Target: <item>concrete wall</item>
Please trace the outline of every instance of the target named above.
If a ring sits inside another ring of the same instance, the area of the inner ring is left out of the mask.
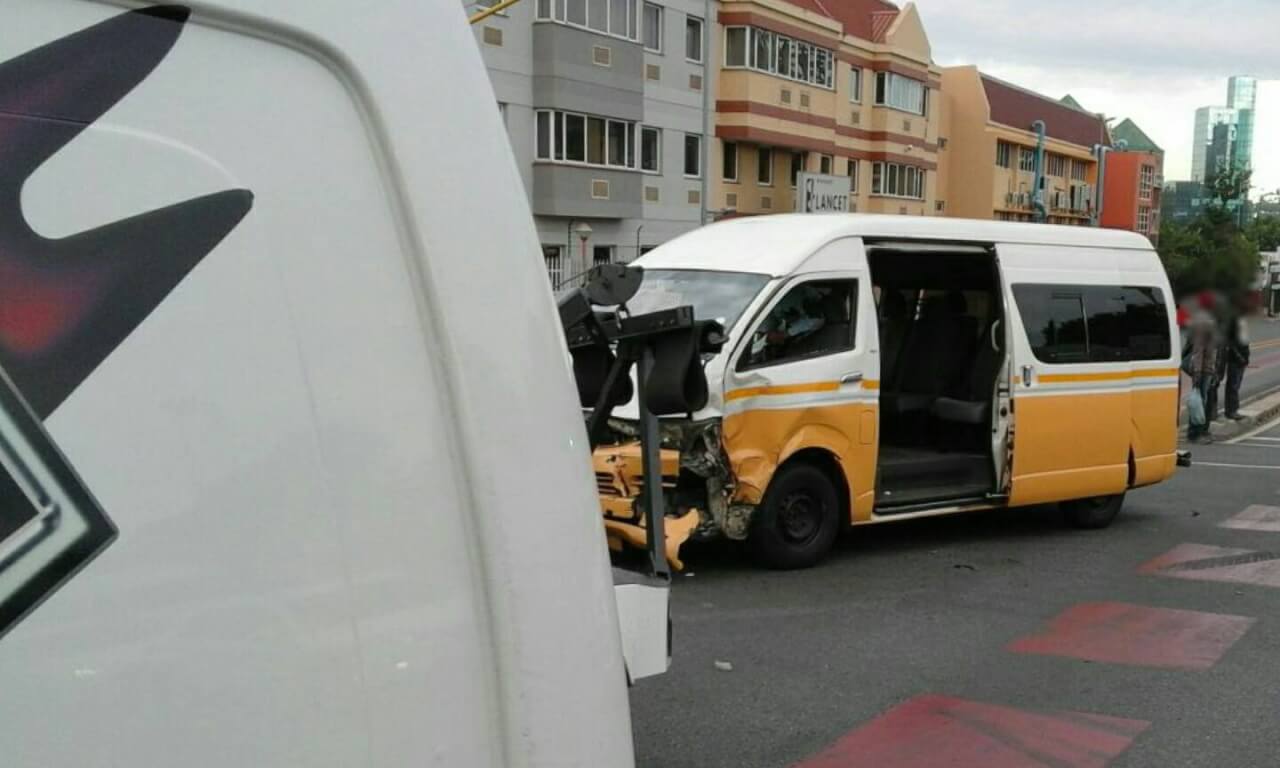
[[[946,187],[938,192],[938,196],[946,201],[945,214],[952,217],[991,219],[994,213],[993,199],[996,195],[995,138],[987,133],[989,110],[978,71],[975,67],[954,67],[943,70],[941,96],[948,126],[948,150],[942,154],[947,169],[939,174],[945,178]]]
[[[534,21],[535,0],[527,0],[475,26],[476,39],[488,67],[497,100],[506,104],[507,129],[543,245],[567,251],[566,276],[587,268],[595,246],[611,247],[617,260],[629,261],[638,255],[636,234],[640,233],[640,247],[652,247],[701,225],[702,200],[690,201],[690,193],[700,193],[701,179],[684,177],[684,136],[703,133],[702,88],[714,84],[690,79],[703,76],[702,65],[685,61],[686,15],[705,17],[704,4],[698,0],[668,0],[663,3],[664,47],[660,53],[645,51],[642,44],[560,24]],[[535,109],[557,109],[637,122],[637,160],[641,124],[662,129],[660,173],[535,162]],[[583,257],[581,240],[568,231],[583,222],[592,228]],[[608,181],[609,199],[593,198],[592,181]],[[609,48],[609,67],[594,61],[594,47]],[[703,57],[719,56],[718,41],[711,40]]]

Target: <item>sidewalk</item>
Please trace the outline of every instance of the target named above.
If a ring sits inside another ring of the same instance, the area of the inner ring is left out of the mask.
[[[1238,422],[1221,418],[1212,422],[1210,432],[1214,439],[1220,441],[1230,439],[1246,433],[1280,416],[1280,390],[1272,390],[1242,404],[1240,415],[1245,417]],[[1186,441],[1186,422],[1184,417],[1180,423],[1179,438],[1181,443]]]

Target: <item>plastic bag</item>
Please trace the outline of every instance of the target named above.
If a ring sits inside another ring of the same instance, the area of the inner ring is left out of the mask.
[[[1192,388],[1186,402],[1189,424],[1198,428],[1206,426],[1206,416],[1204,404],[1201,394],[1198,388]]]

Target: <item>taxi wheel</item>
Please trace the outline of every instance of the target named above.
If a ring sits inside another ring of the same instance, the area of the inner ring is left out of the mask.
[[[1122,507],[1125,496],[1123,493],[1116,495],[1090,498],[1066,502],[1061,505],[1067,520],[1072,526],[1082,529],[1100,529],[1108,527],[1114,520]]]
[[[839,529],[839,504],[835,489],[828,475],[819,468],[806,464],[793,464],[782,469],[773,479],[763,501],[753,516],[747,544],[755,560],[766,567],[778,569],[797,569],[811,567],[824,558],[833,545]]]

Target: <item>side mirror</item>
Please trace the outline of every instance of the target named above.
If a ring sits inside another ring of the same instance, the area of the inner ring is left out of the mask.
[[[623,305],[637,293],[643,280],[643,268],[617,264],[604,264],[594,267],[589,271],[584,291],[590,302],[596,306],[614,306]]]

